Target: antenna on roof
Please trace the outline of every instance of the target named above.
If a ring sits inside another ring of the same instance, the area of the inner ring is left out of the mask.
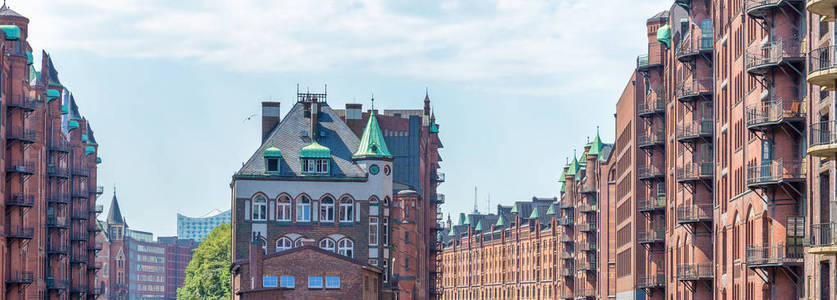
[[[476,214],[478,213],[477,198],[477,186],[475,186],[474,202],[474,214]]]
[[[373,115],[375,110],[374,105],[374,92],[371,92],[371,108]]]
[[[491,211],[491,196],[489,192],[487,199],[488,210],[487,213],[490,213]]]

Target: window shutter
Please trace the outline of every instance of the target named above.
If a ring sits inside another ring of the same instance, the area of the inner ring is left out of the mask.
[[[270,220],[274,220],[275,218],[275,201],[269,201],[268,204],[268,219]]]
[[[245,220],[250,220],[251,216],[250,210],[251,212],[250,202],[249,200],[245,200],[244,202]]]

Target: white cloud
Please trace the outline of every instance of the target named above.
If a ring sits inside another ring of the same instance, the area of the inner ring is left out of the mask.
[[[537,91],[552,94],[600,88],[627,79],[625,72],[612,72],[621,68],[628,70],[633,63],[632,58],[644,49],[644,20],[667,6],[672,1],[576,0],[551,1],[479,0],[422,1],[420,6],[410,1],[363,0],[349,1],[265,1],[251,0],[225,1],[217,0],[177,2],[161,0],[123,0],[119,1],[75,0],[10,2],[13,9],[31,18],[30,35],[33,46],[57,50],[83,50],[110,57],[181,59],[216,65],[240,72],[292,72],[302,70],[356,72],[368,72],[421,79],[467,83],[472,87],[503,90],[504,83],[515,82],[516,88],[506,91],[514,93],[518,90]]]

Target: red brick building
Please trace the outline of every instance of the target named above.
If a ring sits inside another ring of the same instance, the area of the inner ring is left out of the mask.
[[[58,79],[58,73],[49,55],[44,51],[38,72],[33,61],[32,48],[27,41],[29,20],[4,5],[0,10],[0,47],[4,54],[0,60],[0,77],[3,81],[0,132],[4,151],[0,158],[0,181],[4,185],[0,190],[0,233],[0,283],[3,287],[0,299],[78,299],[95,298],[101,291],[94,288],[94,275],[100,267],[94,263],[95,254],[102,248],[95,240],[95,234],[99,229],[95,221],[102,208],[96,204],[96,196],[100,191],[96,184],[96,166],[101,161],[97,156],[98,146],[89,123],[80,113],[73,95]]]

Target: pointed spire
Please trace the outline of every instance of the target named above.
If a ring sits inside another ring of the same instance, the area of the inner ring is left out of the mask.
[[[529,217],[529,219],[534,219],[538,218],[538,207],[536,206],[534,206],[532,212]]]
[[[353,159],[391,159],[392,155],[388,149],[379,125],[374,108],[374,96],[372,99],[373,106],[367,123],[360,140],[357,151],[353,155]]]
[[[114,191],[107,218],[107,222],[110,226],[110,224],[125,224],[124,219],[121,213],[118,202],[116,192],[116,188],[114,184]]]
[[[451,228],[448,235],[450,237],[455,237],[456,235],[455,229],[453,228]]]
[[[495,227],[500,227],[505,226],[505,218],[501,215],[500,214],[497,223],[496,221]]]
[[[596,135],[592,143],[591,144],[590,150],[588,152],[589,155],[599,155],[601,150],[603,147],[603,145],[600,138],[599,131],[599,126],[597,126],[596,131]]]
[[[545,213],[548,215],[556,215],[556,211],[554,203],[550,205],[547,212]]]
[[[480,219],[480,221],[479,219],[475,228],[475,231],[481,231],[483,230],[482,225],[482,219]]]

